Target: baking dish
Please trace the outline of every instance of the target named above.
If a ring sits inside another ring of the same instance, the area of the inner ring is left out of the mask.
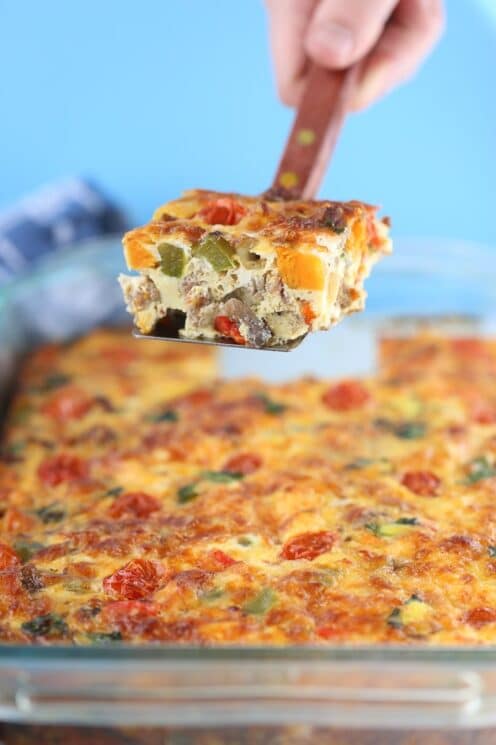
[[[6,742],[15,742],[16,724],[77,724],[79,741],[201,743],[350,743],[393,745],[421,742],[487,743],[496,741],[496,648],[423,649],[418,647],[360,647],[220,649],[112,647],[86,648],[0,646],[0,720],[6,722],[3,735]],[[496,258],[488,247],[452,242],[408,240],[396,242],[396,254],[378,267],[368,284],[368,311],[345,322],[329,334],[315,334],[289,356],[231,349],[223,353],[222,364],[224,375],[257,374],[276,381],[304,374],[326,375],[363,374],[374,370],[376,333],[404,332],[418,316],[483,334],[494,332],[496,290],[493,281]],[[129,323],[115,278],[122,266],[120,242],[116,240],[91,244],[50,259],[0,294],[0,378],[5,401],[21,355],[40,341],[68,338],[97,325]],[[75,736],[60,732],[60,742],[76,742]],[[32,742],[43,742],[42,730],[34,730]],[[99,727],[98,735],[83,727]]]

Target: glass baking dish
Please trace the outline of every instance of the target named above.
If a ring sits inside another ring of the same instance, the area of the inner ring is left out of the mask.
[[[196,648],[165,646],[143,647],[21,647],[0,645],[0,737],[6,743],[25,742],[164,743],[213,745],[219,743],[267,743],[365,745],[415,745],[419,743],[477,745],[496,742],[496,647],[452,648],[330,646],[315,648]],[[369,298],[367,312],[350,318],[330,333],[312,335],[291,355],[228,349],[222,352],[221,365],[224,376],[257,375],[277,381],[305,374],[328,376],[365,374],[374,370],[377,333],[404,333],[421,317],[464,333],[486,334],[496,331],[496,254],[487,247],[449,241],[397,240],[394,256],[381,262],[368,284]],[[100,324],[129,324],[115,276],[123,267],[120,243],[117,239],[92,243],[50,259],[0,293],[0,383],[4,403],[22,354],[42,341],[67,339]],[[147,344],[130,338],[129,344]]]

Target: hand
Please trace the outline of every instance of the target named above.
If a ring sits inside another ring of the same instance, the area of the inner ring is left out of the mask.
[[[352,107],[355,111],[362,109],[411,77],[439,39],[444,26],[443,0],[266,0],[270,22],[272,51],[275,64],[279,95],[283,102],[291,106],[297,105],[304,85],[309,59],[331,69],[342,69],[367,56]]]

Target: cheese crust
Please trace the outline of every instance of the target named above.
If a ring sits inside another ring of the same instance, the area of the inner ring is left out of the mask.
[[[392,249],[388,236],[388,221],[376,218],[376,208],[357,202],[329,202],[279,201],[206,191],[194,190],[158,209],[150,223],[126,234],[123,243],[128,267],[141,273],[137,278],[121,275],[120,281],[129,310],[140,332],[150,333],[158,321],[172,311],[184,312],[183,335],[188,338],[216,339],[226,337],[238,343],[261,347],[279,345],[304,336],[308,331],[326,330],[347,315],[364,307],[365,298],[364,281],[375,261]]]
[[[163,642],[199,644],[494,644],[496,640],[496,399],[493,375],[496,343],[473,339],[414,339],[383,345],[382,368],[374,379],[333,381],[301,380],[283,385],[267,385],[258,380],[215,381],[215,358],[203,347],[133,342],[120,332],[100,331],[70,345],[43,347],[26,362],[7,421],[0,464],[0,638],[2,642],[96,644],[122,641],[139,644]],[[442,374],[410,374],[410,363],[396,363],[427,354],[435,355]]]

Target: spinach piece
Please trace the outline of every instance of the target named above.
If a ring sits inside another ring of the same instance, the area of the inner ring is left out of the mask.
[[[114,496],[118,496],[124,491],[124,487],[118,486],[116,487],[111,488],[105,492],[103,496],[106,497]]]
[[[397,607],[392,610],[387,619],[387,624],[393,628],[401,628],[403,625],[401,618],[401,609]]]
[[[202,474],[202,478],[208,481],[216,483],[228,483],[242,479],[244,476],[244,474],[236,472],[226,471],[207,471]]]
[[[33,636],[43,636],[54,637],[66,635],[69,629],[62,617],[56,614],[49,613],[35,617],[29,621],[24,622],[21,626],[22,630]]]
[[[275,603],[277,599],[276,593],[270,588],[264,588],[252,599],[243,605],[243,611],[248,614],[259,615],[265,614]]]
[[[470,471],[468,475],[462,483],[468,485],[476,483],[482,480],[496,476],[496,470],[489,462],[485,456],[474,459],[469,465]]]
[[[496,558],[496,545],[490,545],[488,548],[488,553],[490,558]]]
[[[53,373],[48,375],[40,385],[34,388],[34,391],[40,393],[45,393],[53,391],[65,385],[71,381],[71,377],[66,374],[62,373]]]
[[[87,635],[88,639],[94,643],[101,644],[105,644],[109,643],[122,641],[122,636],[121,632],[117,631],[107,632],[108,633],[100,632],[89,632]]]
[[[44,548],[43,544],[35,541],[31,542],[24,539],[17,539],[14,544],[14,549],[18,555],[22,563],[26,563],[40,550]]]
[[[153,423],[168,422],[174,422],[178,421],[178,414],[174,410],[170,409],[165,410],[148,416],[146,420]]]
[[[40,508],[34,511],[44,524],[55,522],[60,522],[66,515],[66,511],[59,506],[55,502]]]
[[[257,394],[257,399],[261,401],[264,406],[265,412],[272,415],[280,415],[287,409],[286,405],[279,402],[273,401],[270,397],[263,393],[259,393],[261,394]]]
[[[395,434],[398,438],[410,440],[415,439],[419,439],[425,436],[426,432],[426,425],[421,422],[404,422],[396,427],[394,431]]]
[[[191,501],[199,495],[199,493],[197,490],[197,483],[196,482],[189,484],[185,485],[179,488],[177,494],[179,503],[183,504],[187,503]]]
[[[359,457],[344,466],[345,470],[358,470],[368,466],[375,462],[372,458]]]
[[[397,423],[388,419],[380,418],[374,421],[374,425],[378,428],[386,431],[401,439],[411,440],[415,439],[419,439],[425,436],[427,428],[425,423],[416,421],[403,422]]]

